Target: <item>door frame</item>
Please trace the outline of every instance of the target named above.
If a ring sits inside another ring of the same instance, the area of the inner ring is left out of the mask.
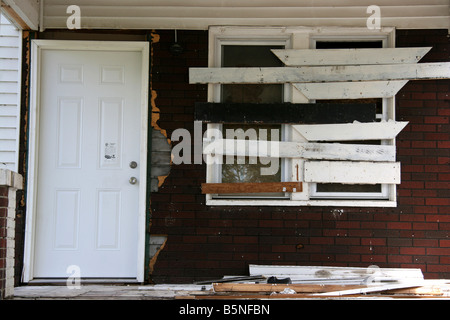
[[[146,209],[147,181],[148,111],[149,57],[149,42],[107,41],[83,41],[61,40],[32,40],[31,47],[31,59],[30,98],[28,140],[27,188],[26,193],[26,211],[24,253],[23,281],[27,283],[33,280],[33,272],[36,224],[37,183],[39,178],[38,166],[39,144],[40,79],[41,71],[41,58],[43,50],[65,50],[70,51],[74,50],[93,51],[117,51],[140,52],[142,57],[141,86],[141,114],[140,123],[141,129],[140,158],[139,197],[137,258],[137,282],[144,282],[145,258]]]

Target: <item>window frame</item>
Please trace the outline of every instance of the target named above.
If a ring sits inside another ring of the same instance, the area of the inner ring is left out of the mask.
[[[363,28],[314,28],[292,27],[254,27],[218,26],[209,28],[209,58],[208,67],[221,67],[221,61],[222,45],[284,45],[286,49],[314,49],[317,41],[370,41],[381,40],[384,48],[395,47],[395,29],[384,27],[378,30],[370,30]],[[206,194],[206,205],[229,206],[229,205],[254,206],[260,205],[269,206],[326,206],[393,207],[397,206],[396,197],[396,185],[382,185],[381,197],[377,192],[373,198],[374,193],[366,194],[364,198],[357,197],[353,194],[338,193],[333,195],[328,192],[324,198],[314,190],[314,184],[303,182],[303,192],[287,194],[285,198],[277,199],[254,196],[248,197],[218,198],[211,194]],[[282,181],[291,181],[291,177],[298,176],[298,168],[302,160],[282,159]],[[300,103],[313,102],[308,100],[290,84],[284,84],[284,102]],[[377,117],[381,120],[395,119],[395,97],[390,98],[383,98],[383,112]],[[221,170],[219,165],[207,164],[206,183],[220,182]],[[208,84],[208,102],[221,102],[220,84]],[[289,125],[282,125],[282,140],[292,141],[295,130]],[[218,124],[208,124],[207,129],[221,129],[222,125]],[[395,139],[390,141],[382,141],[383,144],[395,145]],[[211,138],[207,134],[205,138]]]
[[[317,191],[317,183],[309,183],[310,193],[310,199],[346,199],[367,200],[371,199],[378,200],[384,200],[388,199],[391,192],[390,188],[395,187],[395,185],[381,184],[381,192],[323,192]],[[317,42],[370,42],[381,41],[381,47],[386,48],[395,47],[390,39],[388,35],[372,35],[362,36],[340,35],[315,35],[310,38],[310,48],[315,50],[317,46]],[[395,109],[395,97],[390,98],[381,98],[382,102],[382,112],[376,115],[377,121],[385,120],[386,121],[393,117]],[[389,140],[382,140],[380,145],[395,145],[395,141]]]

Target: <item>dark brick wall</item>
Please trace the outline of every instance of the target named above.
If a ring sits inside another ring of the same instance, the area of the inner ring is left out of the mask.
[[[374,264],[380,267],[400,267],[421,268],[426,278],[450,278],[450,159],[449,102],[450,80],[410,81],[397,95],[397,119],[411,122],[398,137],[398,159],[402,164],[402,183],[398,188],[398,208],[300,207],[205,207],[205,198],[201,193],[200,184],[205,181],[206,165],[173,165],[170,173],[157,193],[151,195],[151,234],[163,234],[168,236],[166,244],[159,255],[150,278],[155,283],[191,282],[196,280],[220,278],[224,275],[246,275],[250,264],[318,265],[367,267]],[[174,31],[156,31],[160,41],[153,44],[152,88],[158,94],[155,102],[160,111],[159,126],[167,131],[168,138],[177,127],[193,131],[193,109],[195,101],[206,101],[207,89],[206,85],[188,85],[188,67],[207,67],[208,37],[206,31],[178,31],[178,39],[186,49],[179,55],[172,55],[169,49],[174,39]],[[421,62],[450,62],[450,48],[447,30],[397,30],[397,47],[432,46],[432,50]]]

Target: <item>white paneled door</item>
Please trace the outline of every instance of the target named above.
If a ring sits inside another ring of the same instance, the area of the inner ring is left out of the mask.
[[[139,199],[140,170],[144,164],[140,163],[141,133],[141,52],[76,50],[42,50],[39,76],[40,90],[38,124],[37,179],[36,183],[35,224],[33,278],[68,278],[67,268],[72,265],[79,266],[81,278],[137,278]]]

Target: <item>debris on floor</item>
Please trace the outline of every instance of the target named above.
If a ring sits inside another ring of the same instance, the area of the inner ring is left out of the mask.
[[[212,290],[204,291],[200,294],[188,293],[174,297],[178,299],[244,299],[248,300],[271,299],[413,299],[418,298],[441,299],[445,298],[450,299],[450,280],[425,280],[420,269],[400,268],[380,268],[376,266],[371,266],[367,268],[337,267],[293,266],[273,266],[249,265],[249,276],[227,276],[221,279],[201,282],[212,284]]]

